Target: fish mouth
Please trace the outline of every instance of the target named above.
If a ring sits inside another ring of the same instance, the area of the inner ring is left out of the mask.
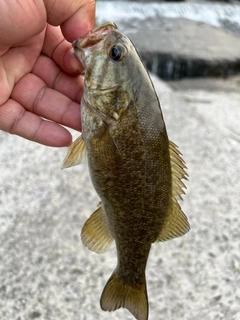
[[[105,23],[95,28],[90,31],[84,36],[77,39],[73,41],[72,45],[74,49],[74,51],[86,49],[95,45],[102,41],[108,34],[112,29],[117,30],[117,27],[115,23],[111,22],[105,22]]]

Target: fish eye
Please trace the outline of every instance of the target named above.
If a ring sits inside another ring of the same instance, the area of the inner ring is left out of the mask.
[[[123,52],[123,48],[122,48],[119,46],[116,45],[111,48],[109,53],[111,58],[116,61],[121,60],[122,58]]]

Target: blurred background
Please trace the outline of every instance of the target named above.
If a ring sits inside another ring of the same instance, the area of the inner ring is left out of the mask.
[[[166,242],[153,244],[148,263],[147,275],[150,310],[149,319],[168,320],[240,320],[240,130],[240,1],[190,1],[97,1],[97,25],[109,19],[115,22],[120,30],[133,41],[150,73],[160,100],[169,138],[178,145],[188,166],[189,180],[187,184],[187,192],[181,205],[189,220],[192,229],[186,236]],[[134,319],[127,310],[119,310],[113,313],[106,313],[100,309],[99,300],[103,288],[116,264],[116,255],[114,245],[106,254],[98,255],[83,247],[79,236],[82,225],[100,202],[90,182],[86,164],[61,171],[60,167],[68,149],[47,148],[0,131],[0,320],[19,320],[32,319],[49,320]],[[78,132],[71,131],[75,139]]]

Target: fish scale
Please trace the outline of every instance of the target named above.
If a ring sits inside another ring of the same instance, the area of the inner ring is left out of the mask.
[[[103,291],[100,302],[102,309],[108,311],[113,311],[122,307],[127,309],[139,320],[148,320],[148,300],[145,273],[148,258],[152,243],[156,241],[165,241],[184,234],[189,231],[189,224],[186,217],[177,201],[181,198],[185,186],[181,180],[187,177],[185,164],[175,144],[169,140],[162,114],[160,104],[152,83],[132,42],[118,30],[114,23],[108,22],[91,31],[87,34],[73,42],[74,51],[85,69],[84,95],[81,102],[82,136],[72,143],[63,164],[63,168],[80,164],[87,153],[90,175],[93,185],[101,200],[100,205],[85,223],[82,229],[81,236],[83,244],[95,252],[104,253],[114,240],[116,245],[118,263]]]

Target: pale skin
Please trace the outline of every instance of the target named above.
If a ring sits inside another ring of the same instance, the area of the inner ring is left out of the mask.
[[[79,74],[83,72],[83,68],[73,53],[71,43],[75,39],[83,35],[94,27],[95,17],[95,2],[91,0],[27,0],[21,1],[16,0],[0,1],[0,124],[0,130],[2,130],[45,145],[55,147],[69,146],[72,141],[71,133],[60,125],[63,125],[80,131],[80,109],[79,105],[83,91],[83,79]]]

